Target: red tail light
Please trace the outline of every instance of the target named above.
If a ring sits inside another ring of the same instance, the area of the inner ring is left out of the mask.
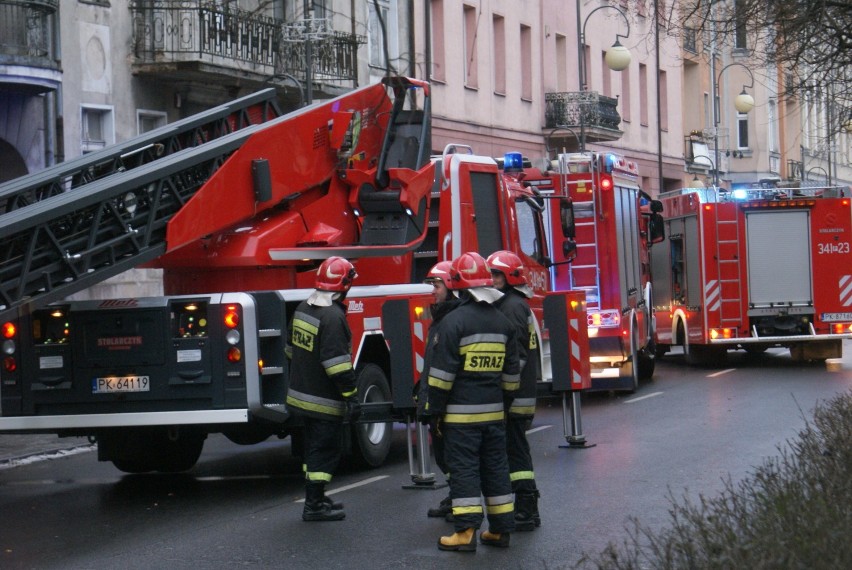
[[[241,352],[239,348],[235,347],[229,347],[227,354],[227,358],[229,362],[236,363],[241,360]]]
[[[608,190],[612,189],[613,185],[613,183],[611,179],[607,178],[602,178],[600,183],[602,190]]]
[[[3,368],[8,372],[14,372],[17,368],[17,364],[15,358],[11,356],[8,356],[3,359]]]
[[[8,339],[12,338],[16,335],[17,329],[14,323],[10,322],[7,322],[2,325],[2,331],[3,337]]]

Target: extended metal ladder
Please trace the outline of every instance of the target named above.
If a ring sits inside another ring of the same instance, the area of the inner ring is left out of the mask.
[[[278,114],[273,90],[267,90],[157,130],[122,144],[8,183],[0,187],[0,203],[4,206],[0,221],[0,319],[26,304],[41,305],[64,297],[161,255],[166,249],[165,234],[168,221],[234,152],[255,132],[266,127]]]
[[[714,210],[717,238],[715,247],[717,251],[716,260],[719,280],[720,318],[721,326],[738,326],[742,321],[742,302],[743,290],[739,249],[742,238],[740,225],[737,218],[737,208],[731,204],[717,203]]]
[[[569,181],[563,174],[563,193],[567,196],[572,196],[568,186],[585,184],[590,192],[591,200],[573,202],[576,230],[578,234],[591,232],[593,238],[590,242],[585,240],[577,239],[577,256],[575,261],[568,266],[570,279],[570,289],[582,290],[586,293],[587,305],[588,310],[600,310],[600,264],[598,244],[599,239],[596,220],[597,212],[597,190],[593,177],[586,179]],[[560,172],[569,172],[567,164],[560,164]],[[560,161],[566,160],[561,156]]]

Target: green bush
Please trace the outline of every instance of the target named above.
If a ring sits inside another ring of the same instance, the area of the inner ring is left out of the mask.
[[[728,478],[720,495],[711,499],[700,495],[697,501],[683,498],[679,503],[673,496],[669,497],[671,526],[655,533],[632,517],[629,538],[619,546],[611,542],[601,554],[584,556],[578,564],[578,568],[617,569],[834,569],[852,568],[852,391],[817,405],[813,417],[798,435],[779,450],[780,456],[766,460],[751,476],[736,484]]]

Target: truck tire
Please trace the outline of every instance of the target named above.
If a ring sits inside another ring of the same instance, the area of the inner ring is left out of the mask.
[[[700,345],[684,345],[684,358],[686,363],[694,366],[705,367],[719,367],[723,365],[727,362],[727,350],[724,346]]]
[[[355,461],[360,465],[366,467],[377,467],[383,464],[387,457],[391,446],[393,433],[392,422],[382,423],[364,423],[352,426],[352,448]],[[362,403],[391,402],[391,391],[384,373],[380,367],[374,364],[367,364],[359,369],[357,382],[359,399]]]
[[[189,470],[195,465],[201,453],[206,434],[197,429],[157,427],[106,431],[98,436],[98,451],[100,460],[111,461],[116,468],[123,472],[135,474],[155,471],[172,473]]]
[[[640,364],[639,360],[638,339],[638,334],[637,325],[634,319],[632,329],[630,347],[630,375],[628,378],[628,393],[634,393],[639,387]]]
[[[654,349],[647,347],[639,352],[638,357],[639,380],[644,381],[651,380],[653,376],[655,368],[655,356]]]

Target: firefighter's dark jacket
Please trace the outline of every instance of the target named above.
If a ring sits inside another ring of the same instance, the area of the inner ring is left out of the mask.
[[[356,396],[356,378],[351,359],[351,331],[346,320],[344,305],[336,301],[329,307],[313,306],[304,301],[296,309],[290,327],[291,358],[287,404],[303,414],[321,419],[342,421],[346,411],[346,401]]]
[[[520,368],[514,326],[495,308],[486,302],[478,302],[463,292],[461,303],[444,317],[436,338],[430,338],[433,359],[428,370],[428,399],[425,412],[434,416],[442,416],[444,424],[468,425],[500,422],[504,420],[504,399],[518,390],[520,379]]]
[[[515,328],[521,368],[520,385],[512,400],[509,410],[509,415],[515,417],[531,417],[535,414],[536,393],[539,368],[538,338],[535,331],[533,315],[524,295],[511,286],[503,289],[504,295],[494,305],[505,315]]]

